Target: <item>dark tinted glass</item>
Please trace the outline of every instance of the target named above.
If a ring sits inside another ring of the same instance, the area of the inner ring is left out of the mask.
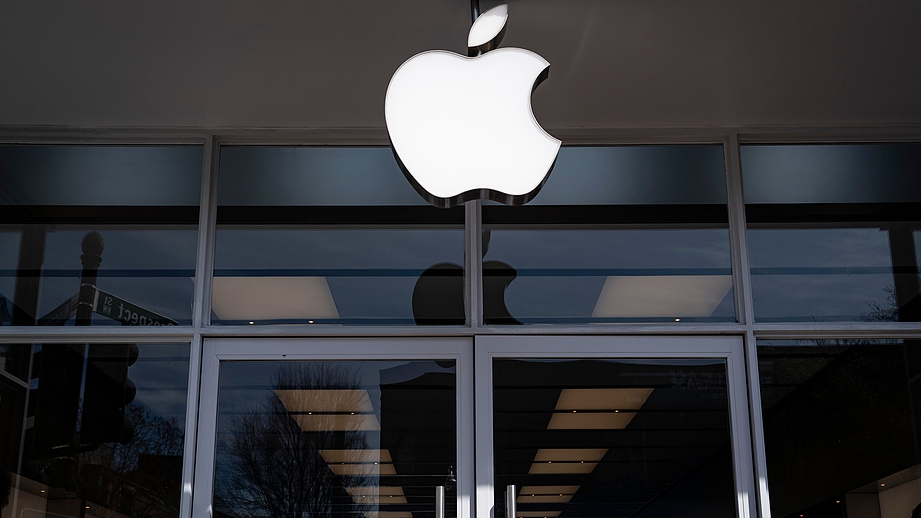
[[[723,157],[721,146],[680,146],[594,147],[564,148],[546,186],[529,206],[507,207],[490,204],[483,206],[484,236],[483,290],[484,320],[486,324],[735,321]]]
[[[921,392],[921,345],[916,341],[843,340],[774,341],[758,340],[758,350],[767,464],[772,517],[909,517],[921,500],[921,464],[919,436]]]
[[[27,382],[20,384],[0,375],[0,462],[11,474],[9,516],[37,517],[132,516],[179,517],[190,345],[186,344],[47,344],[43,345],[6,345],[7,359],[15,365],[32,364],[31,373],[25,368]]]
[[[212,324],[293,324],[462,325],[466,322],[464,303],[464,207],[444,210],[429,206],[417,195],[397,166],[389,148],[311,148],[229,147],[221,150],[220,191],[212,300]]]
[[[506,518],[504,490],[510,483],[516,486],[517,517],[707,517],[736,517],[725,362],[718,360],[606,360],[602,359],[520,360],[494,360],[495,485],[497,489],[496,518]]]
[[[755,315],[761,321],[918,321],[920,317],[917,229],[921,228],[921,145],[913,144],[866,145],[742,146],[742,163]]]
[[[600,205],[633,204],[724,204],[727,200],[722,146],[717,145],[678,145],[674,146],[562,147],[551,174],[543,188],[529,205]]]
[[[0,325],[74,325],[81,283],[90,286],[81,295],[95,311],[80,319],[83,325],[173,325],[190,323],[202,162],[201,146],[120,147],[116,146],[0,146],[0,303]],[[85,263],[96,270],[96,278],[80,279]],[[88,249],[81,244],[86,237]]]
[[[456,481],[451,482],[457,464],[456,397],[456,367],[454,361],[398,361],[222,362],[220,376],[213,506],[216,517],[300,517],[304,516],[406,518],[435,515],[435,487],[446,486],[446,516],[456,516]]]
[[[411,186],[399,168],[389,147],[238,147],[230,146],[221,148],[219,203],[223,206],[313,206],[428,205]]]

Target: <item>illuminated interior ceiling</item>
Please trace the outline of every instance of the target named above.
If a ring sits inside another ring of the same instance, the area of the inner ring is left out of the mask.
[[[355,503],[372,505],[385,504],[406,504],[407,500],[402,487],[392,486],[357,486],[355,487],[345,487],[346,491],[351,495]]]
[[[650,388],[617,388],[613,389],[562,389],[555,409],[547,428],[553,430],[602,429],[622,429],[626,428],[654,390]]]
[[[517,503],[565,503],[569,502],[581,486],[566,485],[568,486],[523,486],[517,498]]]
[[[381,429],[367,390],[359,389],[310,389],[308,390],[275,390],[276,394],[296,423],[306,432],[333,431],[376,431]]]
[[[672,318],[695,317],[710,317],[733,286],[731,275],[675,275],[673,276],[608,276],[605,282],[592,315],[593,318],[638,318],[661,317]]]
[[[608,448],[596,448],[594,449],[539,449],[529,470],[529,474],[590,474],[607,452]]]
[[[344,449],[340,450],[318,450],[332,472],[337,475],[361,475],[366,476],[397,475],[395,470],[390,452],[385,449]],[[396,495],[388,495],[389,498]]]
[[[212,287],[212,309],[221,320],[230,321],[284,320],[338,320],[340,316],[325,277],[230,277],[214,276]]]

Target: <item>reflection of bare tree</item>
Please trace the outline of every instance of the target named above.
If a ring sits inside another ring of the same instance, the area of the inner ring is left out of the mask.
[[[365,434],[357,430],[337,431],[327,430],[304,432],[305,428],[292,413],[290,398],[283,402],[279,396],[287,391],[291,394],[306,394],[310,391],[320,391],[327,398],[338,392],[348,399],[359,386],[359,373],[333,362],[283,364],[275,372],[272,391],[267,392],[262,407],[239,416],[228,437],[218,442],[218,456],[228,460],[219,463],[215,484],[215,510],[233,516],[308,517],[317,518],[349,514],[365,510],[352,502],[344,487],[365,485],[367,477],[363,475],[334,476],[321,454],[320,450],[363,450],[369,448]],[[339,406],[349,407],[354,402],[342,401]],[[324,404],[336,406],[336,402],[327,400]]]
[[[127,515],[144,518],[172,516],[179,512],[181,469],[181,462],[183,450],[183,433],[177,418],[166,419],[153,413],[143,404],[133,403],[126,408],[126,418],[132,422],[135,430],[135,437],[125,445],[111,443],[102,445],[97,449],[79,454],[77,458],[76,482],[78,495],[87,500],[108,509]]]

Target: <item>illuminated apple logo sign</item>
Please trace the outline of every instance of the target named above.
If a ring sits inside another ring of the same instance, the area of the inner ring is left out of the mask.
[[[386,94],[385,105],[386,124],[395,157],[408,180],[428,202],[439,207],[450,207],[476,198],[487,198],[510,205],[524,204],[534,198],[548,177],[557,157],[561,142],[545,132],[534,118],[531,108],[531,93],[549,73],[549,63],[534,52],[517,48],[495,49],[504,35],[508,14],[506,5],[501,5],[482,14],[471,27],[468,38],[469,58],[447,51],[427,51],[411,57],[393,75]]]

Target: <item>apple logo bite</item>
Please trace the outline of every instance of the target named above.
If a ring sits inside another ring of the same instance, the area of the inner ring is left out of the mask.
[[[531,94],[549,73],[549,63],[536,53],[520,48],[495,49],[504,35],[508,14],[505,4],[481,14],[471,27],[468,38],[469,57],[446,51],[427,51],[411,57],[393,74],[385,97],[385,120],[394,155],[408,180],[429,203],[439,207],[450,207],[476,198],[487,198],[510,205],[524,204],[535,197],[552,170],[561,142],[545,132],[534,118],[531,108]]]

